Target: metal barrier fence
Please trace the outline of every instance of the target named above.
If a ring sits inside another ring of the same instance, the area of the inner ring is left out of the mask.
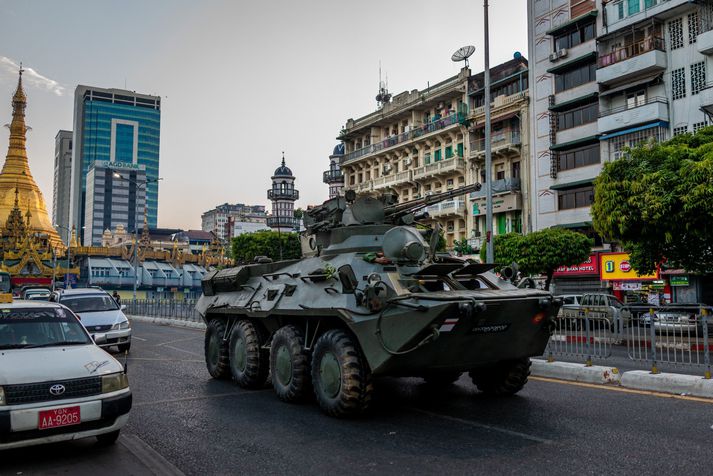
[[[582,318],[556,318],[554,331],[548,343],[546,354],[550,361],[554,360],[555,355],[584,358],[587,365],[592,365],[593,358],[606,359],[611,355],[613,344],[618,340],[617,326],[606,318],[586,316]]]
[[[130,316],[138,316],[159,317],[171,319],[194,321],[200,321],[200,317],[195,310],[195,300],[185,300],[181,301],[175,300],[127,300],[122,302],[126,307],[126,314]]]

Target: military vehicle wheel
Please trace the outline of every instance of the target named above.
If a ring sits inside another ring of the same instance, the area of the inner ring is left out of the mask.
[[[294,325],[286,325],[275,332],[272,339],[270,351],[270,364],[272,385],[278,397],[285,402],[294,402],[303,400],[311,391],[309,355],[304,348],[304,337],[302,331]]]
[[[421,375],[426,384],[436,387],[437,386],[441,387],[450,386],[458,380],[462,374],[462,372],[435,372]]]
[[[239,320],[235,324],[231,332],[229,347],[230,370],[233,378],[240,387],[247,388],[260,388],[266,383],[269,367],[269,353],[261,348],[262,340],[258,330],[249,320]]]
[[[318,339],[315,345],[312,357],[312,380],[317,401],[324,412],[331,416],[338,417],[346,417],[358,414],[366,410],[370,402],[373,389],[369,368],[354,339],[342,330],[334,329],[326,332]]]
[[[231,377],[229,361],[229,355],[228,342],[224,340],[225,335],[226,325],[224,321],[217,319],[213,319],[207,323],[204,345],[205,358],[208,371],[213,378],[220,379],[226,379]]]
[[[527,382],[531,363],[529,358],[520,359],[500,362],[490,367],[475,370],[470,372],[470,376],[479,390],[487,394],[497,396],[506,396],[513,395],[520,391]]]

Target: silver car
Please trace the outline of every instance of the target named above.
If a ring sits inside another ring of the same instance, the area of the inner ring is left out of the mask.
[[[117,346],[120,352],[129,352],[131,345],[131,327],[129,321],[123,312],[126,306],[119,306],[112,296],[101,289],[87,288],[63,290],[51,294],[50,301],[61,303],[73,311],[80,319],[83,325],[101,347]]]

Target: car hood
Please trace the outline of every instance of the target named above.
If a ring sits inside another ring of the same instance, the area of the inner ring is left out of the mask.
[[[82,312],[77,314],[80,318],[82,324],[86,327],[101,325],[112,325],[118,322],[124,321],[126,318],[121,310],[116,310],[89,312]]]
[[[0,368],[4,370],[0,374],[0,385],[18,384],[90,377],[119,372],[123,370],[122,365],[108,353],[93,344],[86,345],[64,346],[29,349],[12,349],[0,351]]]

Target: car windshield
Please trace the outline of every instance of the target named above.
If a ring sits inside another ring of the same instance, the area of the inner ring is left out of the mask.
[[[0,349],[9,349],[91,344],[91,340],[81,324],[73,314],[61,308],[2,308],[0,312]]]
[[[111,296],[107,295],[96,294],[94,295],[74,296],[61,298],[60,302],[64,305],[66,305],[76,313],[97,312],[113,310],[119,309],[119,308],[116,302]]]

